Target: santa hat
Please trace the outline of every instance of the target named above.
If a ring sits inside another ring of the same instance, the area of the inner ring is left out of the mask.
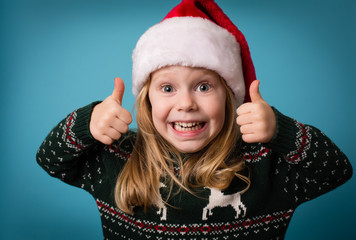
[[[256,79],[254,67],[250,55],[248,45],[243,35],[213,0],[182,0],[182,2],[170,11],[166,17],[159,23],[148,29],[140,38],[133,53],[133,67],[132,80],[133,94],[137,96],[150,74],[156,70],[167,66],[176,65],[194,67],[201,67],[215,71],[224,79],[235,95],[237,106],[250,100],[248,89],[252,81]]]

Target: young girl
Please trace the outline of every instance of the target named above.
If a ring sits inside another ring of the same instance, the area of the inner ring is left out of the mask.
[[[67,183],[84,189],[94,196],[100,212],[105,239],[283,239],[293,213],[297,206],[333,189],[347,181],[352,175],[352,168],[347,158],[322,132],[311,126],[304,125],[282,114],[267,104],[261,96],[246,41],[243,35],[212,0],[183,0],[165,19],[145,32],[138,42],[133,55],[133,92],[136,97],[138,132],[130,131],[128,127],[132,120],[131,114],[121,106],[125,85],[120,78],[116,78],[113,94],[102,102],[96,102],[72,112],[52,130],[38,151],[37,161],[49,174]]]

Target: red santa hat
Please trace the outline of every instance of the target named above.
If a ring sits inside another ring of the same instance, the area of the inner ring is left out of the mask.
[[[244,36],[213,0],[182,0],[182,2],[170,11],[166,17],[159,23],[148,29],[140,38],[133,53],[133,67],[132,80],[133,94],[137,96],[150,74],[156,70],[168,66],[176,65],[194,67],[201,67],[215,71],[224,79],[235,95],[237,106],[250,100],[248,90],[251,83],[256,77],[248,46]]]

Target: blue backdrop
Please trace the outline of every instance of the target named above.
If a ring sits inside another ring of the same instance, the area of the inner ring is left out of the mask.
[[[93,101],[103,99],[112,92],[116,75],[125,80],[127,90],[124,99],[124,106],[131,111],[134,101],[131,91],[131,53],[138,38],[148,27],[159,22],[178,1],[156,0],[119,1],[115,0],[0,0],[0,39],[1,119],[1,156],[0,179],[1,184],[0,213],[0,239],[102,239],[100,219],[95,202],[86,192],[69,186],[48,176],[35,162],[36,151],[50,129],[68,113]],[[355,105],[356,101],[355,72],[356,35],[355,0],[310,0],[288,1],[276,0],[268,1],[216,0],[221,7],[246,36],[261,84],[261,92],[266,101],[284,113],[304,123],[315,125],[326,133],[347,155],[355,168],[356,164],[355,143]],[[350,239],[356,236],[355,220],[356,184],[354,177],[345,185],[298,208],[291,222],[286,239]]]

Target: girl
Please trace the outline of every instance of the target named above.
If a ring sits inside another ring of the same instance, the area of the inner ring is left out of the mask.
[[[84,189],[94,196],[100,212],[105,239],[283,239],[290,220],[297,206],[333,189],[347,181],[352,175],[352,168],[346,157],[323,133],[311,126],[304,125],[282,114],[267,104],[261,96],[246,41],[241,33],[212,0],[183,0],[163,21],[146,31],[138,42],[133,54],[133,92],[136,97],[138,132],[130,131],[128,127],[132,120],[131,114],[121,106],[125,85],[120,78],[116,78],[113,94],[102,102],[96,102],[74,111],[55,127],[38,150],[37,161],[50,174],[70,184]]]

